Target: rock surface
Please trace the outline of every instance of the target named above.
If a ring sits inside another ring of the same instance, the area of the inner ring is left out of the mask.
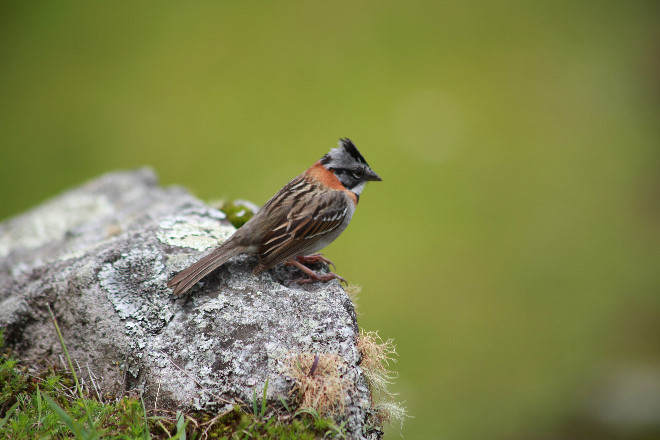
[[[286,397],[294,384],[285,371],[286,360],[302,352],[339,354],[346,362],[345,375],[355,387],[346,395],[347,427],[352,437],[378,437],[378,432],[365,433],[370,396],[359,365],[360,355],[355,345],[358,329],[353,304],[337,281],[299,286],[288,282],[299,273],[283,265],[254,277],[251,272],[257,257],[243,255],[233,259],[181,297],[173,297],[166,281],[235,231],[222,212],[213,209],[177,187],[160,188],[153,172],[147,168],[135,171],[111,173],[61,195],[0,225],[0,328],[5,329],[5,338],[21,357],[59,357],[62,351],[46,307],[50,305],[62,330],[69,352],[85,376],[91,372],[102,392],[121,393],[132,388],[142,391],[148,407],[222,410],[233,402],[252,402],[254,390],[260,395],[268,378],[268,401],[279,402],[278,396]]]

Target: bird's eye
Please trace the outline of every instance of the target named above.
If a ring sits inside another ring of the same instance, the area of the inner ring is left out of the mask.
[[[355,179],[359,179],[363,177],[364,173],[362,169],[358,169],[351,172],[351,174]]]

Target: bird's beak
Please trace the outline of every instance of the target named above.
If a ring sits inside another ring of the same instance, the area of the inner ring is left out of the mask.
[[[367,181],[383,181],[381,180],[383,179],[370,169],[368,169],[365,176]]]

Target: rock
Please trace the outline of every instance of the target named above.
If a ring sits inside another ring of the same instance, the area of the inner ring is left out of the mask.
[[[166,281],[235,231],[222,214],[177,187],[160,188],[153,172],[147,168],[135,171],[110,173],[46,202],[28,212],[0,223],[0,325],[7,341],[21,357],[50,357],[56,361],[62,353],[47,307],[51,307],[59,323],[70,354],[85,376],[92,374],[101,392],[120,394],[133,388],[141,391],[148,407],[190,410],[194,409],[223,410],[235,402],[251,404],[254,390],[260,395],[268,378],[268,400],[274,404],[289,393],[294,383],[286,374],[287,359],[302,352],[339,354],[346,362],[345,376],[354,384],[346,395],[346,426],[351,436],[377,438],[380,434],[365,427],[371,397],[359,365],[360,355],[355,345],[358,329],[353,304],[337,281],[300,286],[289,281],[299,273],[283,265],[254,277],[251,272],[257,257],[244,255],[234,258],[181,297],[173,297]]]

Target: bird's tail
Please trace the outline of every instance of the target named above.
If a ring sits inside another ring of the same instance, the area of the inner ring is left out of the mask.
[[[200,280],[233,257],[245,251],[241,246],[238,246],[230,240],[213,251],[175,276],[168,282],[167,286],[174,289],[172,294],[176,295],[184,293]]]

